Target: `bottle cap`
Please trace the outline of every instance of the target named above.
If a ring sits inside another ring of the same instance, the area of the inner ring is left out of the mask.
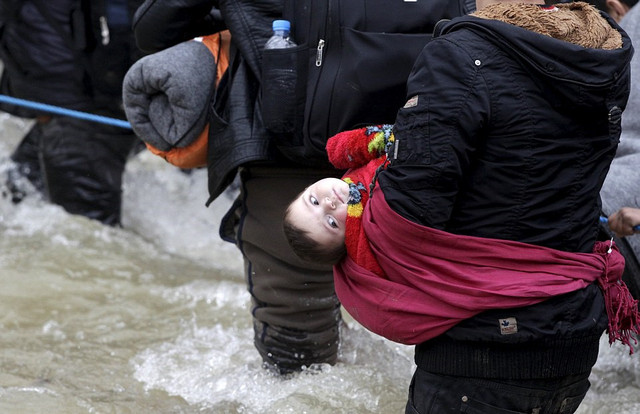
[[[274,31],[279,30],[291,31],[290,30],[290,22],[287,20],[274,20],[272,24],[272,28]]]

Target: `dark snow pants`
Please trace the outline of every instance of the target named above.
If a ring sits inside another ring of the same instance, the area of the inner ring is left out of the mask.
[[[18,168],[40,189],[51,202],[61,206],[70,213],[85,216],[109,225],[119,225],[121,215],[121,190],[122,178],[127,158],[137,139],[131,130],[62,117],[54,117],[48,122],[36,123],[12,155],[12,160],[18,164]]]

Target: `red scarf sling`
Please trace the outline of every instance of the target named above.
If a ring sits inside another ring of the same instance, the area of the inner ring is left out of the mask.
[[[538,303],[548,298],[583,288],[597,280],[604,293],[609,322],[609,341],[619,340],[630,346],[631,333],[639,332],[637,301],[633,299],[621,278],[624,267],[624,258],[610,242],[597,242],[592,253],[572,253],[519,242],[457,235],[419,225],[402,217],[389,207],[380,189],[376,187],[377,197],[372,197],[364,208],[362,225],[374,254],[386,277],[379,276],[347,257],[334,267],[334,279],[336,292],[342,304],[352,317],[369,330],[393,341],[408,344],[417,344],[440,335],[461,321],[488,309],[521,307]]]
[[[345,222],[345,243],[347,255],[360,265],[378,275],[384,276],[384,273],[380,267],[369,245],[368,240],[362,225],[362,217],[364,209],[369,200],[369,185],[372,181],[378,167],[384,163],[385,159],[383,156],[377,159],[369,161],[365,166],[349,170],[342,179],[349,184],[349,197],[347,211],[347,216]]]

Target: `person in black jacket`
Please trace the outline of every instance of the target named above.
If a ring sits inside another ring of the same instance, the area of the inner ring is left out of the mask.
[[[37,0],[17,1],[2,1],[0,12],[0,58],[4,66],[1,88],[1,93],[17,98],[112,118],[125,119],[122,104],[122,80],[128,68],[142,53],[136,48],[131,27],[131,16],[142,1],[123,1],[107,0],[99,1],[69,0],[50,2]],[[121,182],[126,160],[137,140],[131,129],[69,117],[55,116],[42,112],[4,104],[1,109],[20,116],[36,118],[36,122],[11,156],[17,167],[10,172],[8,182],[14,202],[20,202],[26,190],[19,177],[25,176],[53,203],[60,205],[69,212],[97,220],[108,225],[119,225],[121,213]]]
[[[313,264],[300,259],[291,250],[282,231],[282,219],[288,202],[308,185],[325,176],[340,177],[341,172],[330,167],[323,150],[324,143],[303,142],[305,152],[313,155],[305,158],[286,155],[274,142],[276,136],[264,126],[260,95],[263,49],[271,33],[272,20],[283,18],[283,2],[274,0],[185,0],[180,2],[167,0],[147,0],[138,10],[134,19],[134,30],[138,46],[146,52],[154,52],[199,35],[207,35],[226,28],[231,32],[232,46],[230,67],[227,78],[212,102],[209,141],[209,201],[215,199],[239,172],[241,194],[221,223],[220,234],[223,239],[235,243],[243,254],[248,288],[251,295],[255,345],[266,366],[284,375],[315,363],[335,363],[338,357],[340,306],[334,291],[331,266]],[[424,4],[432,5],[432,16],[421,23],[421,27],[430,28],[440,19],[466,13],[464,1],[439,0]],[[399,28],[407,25],[401,15],[378,13],[379,2],[348,3],[345,9],[371,4],[371,17],[381,22],[394,22]],[[405,77],[393,90],[377,94],[376,108],[386,107],[392,119],[398,106],[388,99],[391,91],[403,98]],[[317,126],[328,130],[321,137],[324,141],[339,131],[321,123]],[[393,72],[410,68],[413,58],[407,63],[396,62]],[[396,49],[401,49],[408,36],[417,39],[415,34],[397,38]],[[370,99],[360,112],[367,113],[374,101]],[[349,55],[356,67],[361,55]],[[324,13],[311,13],[313,18],[324,18]],[[269,108],[273,114],[279,108]],[[316,2],[324,8],[325,2]]]
[[[394,130],[396,144],[390,164],[377,178],[388,206],[408,220],[452,234],[522,242],[568,252],[592,252],[598,233],[601,205],[599,193],[617,147],[621,131],[620,120],[629,95],[632,46],[628,35],[611,19],[583,1],[546,7],[542,1],[504,2],[497,0],[477,0],[477,12],[445,23],[440,34],[419,55],[407,85],[407,104],[398,112]],[[599,341],[608,321],[601,289],[597,284],[526,307],[486,311],[462,322],[440,335],[415,346],[416,368],[405,413],[477,412],[482,413],[574,413],[589,388],[588,377],[598,355]]]
[[[217,95],[211,105],[209,144],[210,151],[208,164],[210,200],[218,196],[232,180],[240,167],[241,194],[221,226],[221,237],[238,245],[245,259],[245,272],[252,299],[252,312],[254,328],[254,343],[267,368],[284,375],[315,363],[334,363],[337,357],[340,314],[339,303],[333,291],[332,277],[329,266],[309,266],[300,260],[289,250],[279,225],[286,199],[321,175],[337,173],[329,170],[320,171],[272,163],[275,151],[269,144],[269,133],[259,126],[257,97],[260,74],[259,54],[270,34],[271,20],[281,17],[281,2],[270,0],[237,2],[194,0],[179,2],[157,0],[144,2],[134,16],[134,31],[138,47],[146,52],[155,52],[200,35],[207,35],[227,28],[231,31],[232,45],[230,68],[226,79],[229,97],[222,109],[218,109]]]

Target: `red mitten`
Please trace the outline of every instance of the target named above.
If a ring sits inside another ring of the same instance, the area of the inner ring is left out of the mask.
[[[372,145],[374,140],[379,141],[383,136],[388,127],[390,132],[390,126],[384,125],[372,126],[340,132],[327,140],[326,148],[329,160],[337,169],[347,169],[354,168],[365,165],[371,160],[378,158],[384,153],[384,139],[382,139],[382,145]]]

